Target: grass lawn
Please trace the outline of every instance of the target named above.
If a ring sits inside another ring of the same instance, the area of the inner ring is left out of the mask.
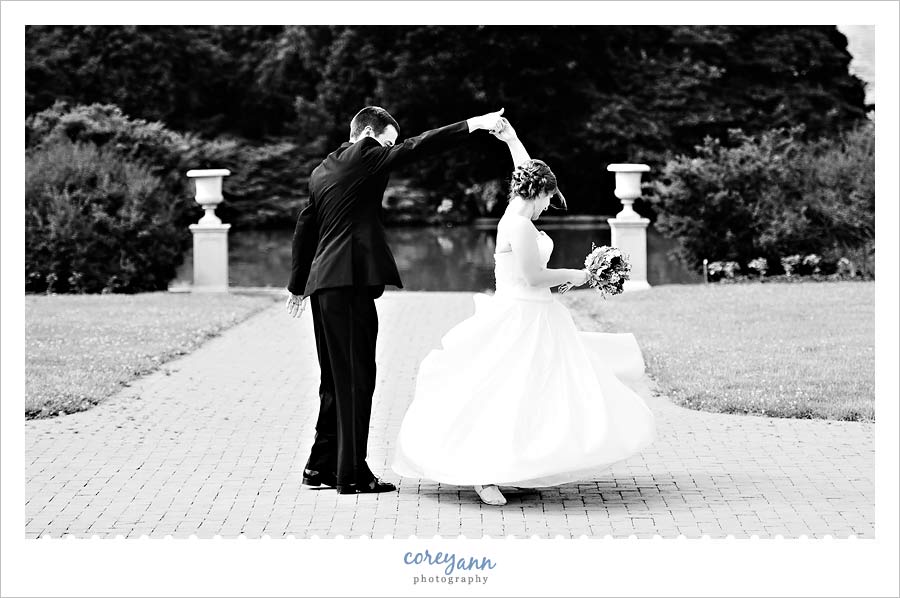
[[[160,292],[134,295],[80,295],[26,296],[25,309],[25,418],[46,417],[86,410],[104,400],[132,380],[157,369],[165,362],[191,351],[210,338],[281,299],[274,295],[199,295]]]
[[[643,351],[650,374],[676,403],[699,410],[796,418],[874,421],[875,341],[875,282],[802,283],[707,285],[667,285],[603,300],[593,290],[574,291],[560,297],[571,309],[580,329],[634,333]]]

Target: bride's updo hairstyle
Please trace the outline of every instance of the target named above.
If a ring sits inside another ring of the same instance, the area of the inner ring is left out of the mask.
[[[526,200],[533,201],[544,192],[551,193],[551,205],[565,209],[566,205],[564,197],[559,191],[557,185],[557,178],[547,164],[541,160],[535,159],[530,159],[519,166],[513,171],[510,183],[509,201],[518,196]]]

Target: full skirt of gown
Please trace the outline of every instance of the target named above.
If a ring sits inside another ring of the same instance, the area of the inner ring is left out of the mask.
[[[431,351],[419,366],[414,399],[405,416],[397,439],[392,468],[399,475],[457,485],[503,485],[526,488],[553,486],[575,481],[596,479],[604,469],[637,453],[654,440],[654,416],[634,389],[643,379],[644,361],[633,334],[579,332],[567,308],[546,289],[534,289],[526,293],[474,294],[475,313],[443,335],[441,349]]]

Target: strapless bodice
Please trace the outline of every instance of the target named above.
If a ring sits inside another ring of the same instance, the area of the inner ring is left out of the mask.
[[[494,254],[495,264],[495,274],[496,294],[500,296],[507,296],[526,299],[551,300],[551,293],[548,287],[537,287],[529,285],[522,272],[517,259],[512,250]],[[537,236],[538,249],[542,267],[546,267],[553,250],[554,244],[552,240],[546,233],[540,232]]]

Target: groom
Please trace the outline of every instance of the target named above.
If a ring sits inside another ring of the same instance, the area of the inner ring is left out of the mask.
[[[431,130],[397,144],[400,128],[396,120],[383,108],[369,105],[358,112],[350,122],[350,138],[315,167],[309,178],[309,204],[299,214],[292,242],[292,267],[286,308],[292,317],[299,317],[309,299],[321,376],[319,391],[320,403],[315,439],[303,477],[304,485],[336,487],[338,494],[375,493],[397,490],[394,485],[377,479],[365,462],[371,407],[376,378],[375,356],[378,321],[374,300],[382,295],[385,285],[403,286],[391,251],[387,243],[381,219],[382,198],[392,169],[459,144],[473,131],[499,129],[502,110]]]

